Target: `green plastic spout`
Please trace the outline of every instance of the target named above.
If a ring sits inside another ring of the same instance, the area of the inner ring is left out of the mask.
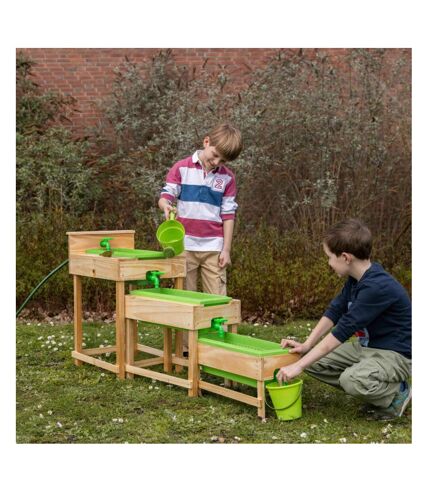
[[[218,317],[217,318],[213,318],[211,321],[211,329],[218,331],[218,334],[221,339],[224,339],[225,335],[225,332],[223,326],[228,320],[226,318]]]
[[[111,251],[111,247],[109,241],[115,238],[107,237],[105,238],[104,238],[100,241],[100,245],[101,247],[106,249],[106,251]]]
[[[153,284],[155,288],[159,288],[160,286],[160,276],[164,274],[166,272],[156,271],[148,271],[146,274],[146,280]]]

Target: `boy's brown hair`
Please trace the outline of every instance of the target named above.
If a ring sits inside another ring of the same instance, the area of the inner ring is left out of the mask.
[[[361,220],[350,218],[337,223],[330,228],[325,235],[323,241],[332,253],[333,253],[337,256],[344,252],[353,254],[356,258],[364,260],[370,258],[372,247],[372,234],[368,227]]]
[[[209,137],[210,145],[215,147],[222,157],[228,161],[232,161],[238,157],[242,149],[242,139],[241,132],[228,123],[222,123],[210,131],[207,136]]]

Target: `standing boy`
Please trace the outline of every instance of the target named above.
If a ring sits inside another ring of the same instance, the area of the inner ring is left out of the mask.
[[[411,373],[411,304],[408,294],[402,286],[377,263],[371,263],[372,234],[366,225],[355,219],[348,219],[333,226],[326,235],[322,244],[330,266],[340,277],[348,277],[341,292],[332,302],[305,342],[301,343],[288,339],[281,340],[282,347],[291,347],[290,352],[302,354],[302,358],[294,364],[281,368],[277,375],[278,382],[289,381],[304,371],[310,375],[365,401],[370,419],[389,420],[402,416],[411,398],[411,389],[407,381]],[[345,343],[352,335],[356,335],[357,341]],[[334,327],[333,330],[317,343],[320,338]]]
[[[162,190],[158,204],[167,219],[175,201],[177,201],[177,218],[185,228],[185,244],[187,268],[186,285],[187,290],[197,291],[198,270],[201,274],[202,290],[207,293],[226,295],[226,267],[231,264],[231,251],[235,214],[237,208],[235,175],[224,164],[237,158],[242,150],[242,140],[240,131],[226,122],[217,126],[204,137],[202,150],[198,150],[192,155],[174,164],[166,176],[166,184]],[[187,341],[185,332],[184,343],[186,352]]]

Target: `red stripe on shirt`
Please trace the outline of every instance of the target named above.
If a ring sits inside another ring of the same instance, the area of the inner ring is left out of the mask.
[[[186,235],[197,237],[223,237],[223,224],[219,222],[203,220],[193,219],[179,217],[177,218],[184,226]]]
[[[162,192],[160,196],[162,198],[164,198],[170,201],[171,202],[173,202],[175,200],[175,196],[164,192]]]

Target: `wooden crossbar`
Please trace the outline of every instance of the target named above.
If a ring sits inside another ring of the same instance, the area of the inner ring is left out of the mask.
[[[250,405],[260,408],[262,404],[261,400],[255,397],[248,395],[229,389],[200,380],[198,384],[200,389],[205,390],[224,396],[231,398]]]
[[[119,372],[119,368],[118,366],[98,359],[76,351],[72,351],[72,357],[81,361],[84,362],[91,364],[104,369],[118,374]]]
[[[178,357],[173,354],[172,357],[172,362],[181,366],[183,366],[188,367],[188,359],[186,358]]]
[[[128,372],[161,381],[167,383],[172,384],[186,388],[190,388],[192,384],[191,381],[180,378],[166,374],[161,373],[150,370],[137,367],[127,364],[124,369]]]
[[[82,352],[83,354],[90,355],[95,355],[114,352],[116,351],[116,346],[111,346],[109,347],[99,348],[83,349]]]
[[[132,365],[138,367],[148,367],[154,365],[163,364],[165,358],[161,357],[154,357],[156,358],[145,359],[137,361],[134,361]]]
[[[146,345],[141,344],[137,344],[137,350],[143,352],[159,356],[163,356],[164,354],[163,350],[154,348]]]

